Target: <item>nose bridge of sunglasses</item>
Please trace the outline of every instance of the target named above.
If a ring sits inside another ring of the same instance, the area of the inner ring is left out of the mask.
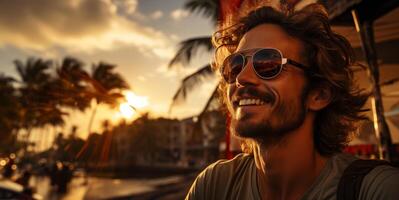
[[[253,54],[247,55],[240,54],[242,55],[244,59],[243,64],[243,69],[249,62],[251,65],[252,62]]]
[[[252,61],[254,53],[250,54],[246,54],[248,55],[240,54],[240,55],[242,58],[243,59],[242,64],[240,71],[236,74],[235,79],[246,78],[248,78],[248,72],[250,73],[249,75],[251,76],[253,75],[257,77],[258,75],[254,66],[253,65],[253,61]]]

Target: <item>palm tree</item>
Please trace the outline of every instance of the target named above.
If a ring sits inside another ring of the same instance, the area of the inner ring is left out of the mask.
[[[86,80],[91,84],[92,90],[91,94],[89,94],[95,101],[95,105],[90,118],[88,129],[89,134],[91,133],[91,129],[94,118],[99,104],[104,103],[113,106],[117,105],[117,100],[123,96],[121,89],[128,89],[129,87],[126,81],[122,77],[119,73],[113,72],[113,69],[117,66],[109,64],[102,62],[98,63],[100,64],[94,65],[93,64],[91,77]]]
[[[45,114],[50,112],[54,106],[51,96],[52,95],[49,89],[52,87],[51,81],[51,77],[47,70],[51,67],[52,63],[50,60],[46,60],[31,58],[29,58],[25,64],[19,60],[14,61],[18,73],[20,77],[19,85],[20,84],[19,90],[21,102],[22,109],[21,113],[22,117],[21,122],[22,128],[26,128],[28,131],[28,136],[31,129],[38,126],[43,125],[43,121],[41,117],[45,117]]]
[[[57,87],[55,95],[61,105],[67,107],[78,110],[83,111],[90,106],[90,102],[91,98],[87,93],[88,85],[85,81],[90,79],[89,75],[83,68],[84,64],[76,58],[67,57],[63,59],[63,60],[60,66],[57,67],[56,71],[57,77],[55,87]]]
[[[13,133],[18,129],[19,113],[20,106],[18,103],[18,99],[16,95],[16,89],[13,84],[16,80],[14,78],[7,76],[3,74],[0,74],[0,133],[0,140],[1,146],[7,148],[1,148],[1,152],[7,151],[9,152],[11,148],[9,147],[14,147],[14,142],[15,136]]]
[[[171,68],[179,63],[183,66],[187,66],[192,58],[194,53],[195,55],[201,47],[210,52],[214,49],[213,48],[211,40],[211,36],[203,36],[201,37],[191,38],[183,41],[180,43],[180,47],[175,55],[170,62],[168,66]],[[192,74],[188,76],[183,79],[179,88],[172,99],[172,103],[170,107],[170,110],[176,105],[184,101],[186,98],[188,92],[192,91],[192,89],[202,83],[206,78],[213,77],[214,74],[209,63]],[[217,21],[220,17],[220,0],[189,0],[184,6],[184,8],[192,12],[200,13],[204,16],[211,19],[211,20],[216,27]],[[217,95],[217,90],[215,89],[208,101],[207,106],[202,110],[206,111],[210,103],[208,102],[213,102]]]
[[[20,107],[20,128],[23,128],[27,130],[26,139],[26,145],[30,137],[31,131],[34,128],[41,128],[48,125],[53,126],[60,126],[64,125],[64,121],[63,116],[67,114],[61,110],[56,94],[56,89],[55,85],[56,79],[52,76],[48,70],[52,67],[53,62],[49,60],[43,60],[39,58],[28,58],[25,64],[19,60],[14,61],[18,73],[20,78],[18,92],[21,106]]]
[[[113,72],[113,69],[117,66],[115,65],[109,64],[102,62],[98,64],[92,66],[92,71],[91,75],[86,77],[84,81],[88,83],[90,87],[86,92],[86,95],[95,101],[95,105],[92,112],[89,122],[88,129],[88,135],[87,140],[76,156],[76,158],[82,158],[82,156],[88,154],[88,150],[90,143],[90,138],[94,136],[91,131],[92,125],[99,105],[103,103],[112,106],[116,106],[118,102],[117,100],[123,96],[121,89],[128,89],[129,87],[126,81],[122,77],[119,73]]]

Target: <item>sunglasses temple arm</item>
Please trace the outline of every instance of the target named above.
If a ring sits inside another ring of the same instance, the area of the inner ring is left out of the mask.
[[[309,71],[310,69],[310,67],[308,67],[302,64],[292,60],[286,58],[282,58],[284,59],[282,60],[283,64],[289,64],[297,67],[305,71]]]

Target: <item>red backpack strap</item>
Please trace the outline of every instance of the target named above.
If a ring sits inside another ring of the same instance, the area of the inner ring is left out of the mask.
[[[361,186],[363,180],[366,175],[372,170],[376,167],[382,165],[391,165],[390,163],[384,160],[367,160],[359,159],[352,162],[344,171],[338,185],[337,192],[337,200],[354,200],[358,199]]]

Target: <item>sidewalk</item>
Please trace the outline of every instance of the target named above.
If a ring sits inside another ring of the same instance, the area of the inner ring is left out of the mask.
[[[196,176],[196,174],[192,174],[184,177],[177,182],[173,183],[163,184],[156,186],[156,188],[152,191],[147,192],[134,195],[130,195],[118,198],[112,198],[109,200],[179,200],[184,199],[194,180]]]
[[[90,178],[89,182],[89,186],[84,199],[88,199],[92,200],[99,199],[148,199],[146,196],[152,197],[150,199],[154,199],[153,197],[158,195],[162,195],[168,193],[177,192],[178,189],[184,187],[185,177],[183,176],[173,176],[169,177],[155,179],[110,179]]]
[[[35,177],[33,182],[36,187],[39,194],[43,196],[43,199],[50,200],[103,200],[101,199],[118,200],[130,199],[137,200],[180,200],[184,198],[194,180],[196,173],[195,174],[174,176],[152,179],[139,179],[135,178],[127,179],[118,179],[106,178],[90,177],[86,183],[83,177],[74,178],[68,187],[68,190],[66,194],[58,194],[55,188],[50,186],[50,182],[48,177]]]
[[[84,179],[81,177],[73,178],[71,182],[68,187],[68,191],[64,194],[58,194],[55,188],[50,185],[50,180],[48,177],[42,176],[33,176],[31,181],[31,185],[35,187],[37,191],[37,193],[41,195],[45,200],[83,200],[87,190],[88,185],[84,184]]]

